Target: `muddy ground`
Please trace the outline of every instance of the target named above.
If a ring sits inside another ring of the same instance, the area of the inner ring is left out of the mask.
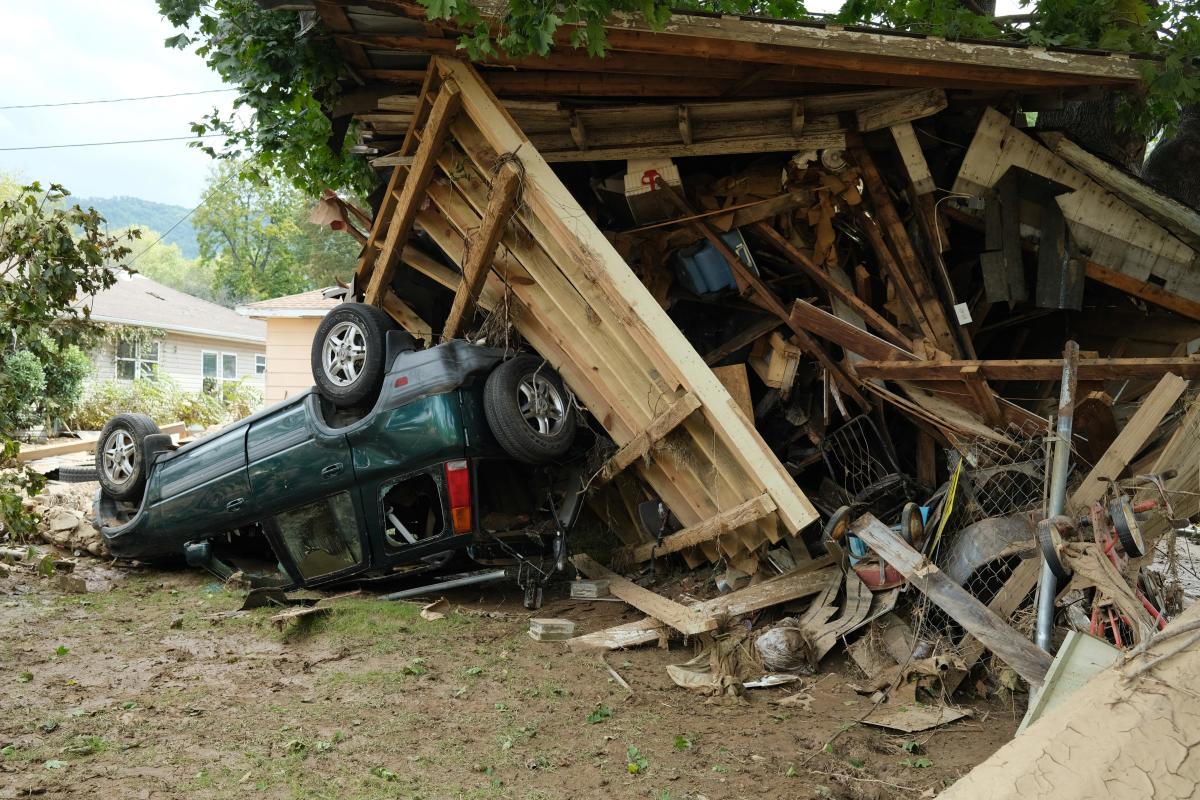
[[[0,582],[0,797],[105,798],[671,798],[911,798],[932,795],[1011,738],[1020,714],[997,701],[975,703],[972,717],[923,734],[896,735],[854,723],[871,705],[846,685],[861,678],[839,652],[826,659],[819,674],[805,680],[813,700],[808,708],[774,705],[796,686],[748,691],[744,704],[705,700],[671,684],[663,667],[687,660],[692,651],[680,644],[665,652],[652,646],[607,655],[633,689],[631,695],[614,682],[595,657],[569,653],[562,644],[533,642],[516,589],[477,589],[448,596],[454,611],[442,620],[426,621],[415,603],[388,603],[364,596],[336,600],[331,615],[278,632],[269,622],[273,608],[231,615],[245,596],[198,572],[124,569],[83,557],[78,572],[89,584],[88,594],[67,594],[56,581],[17,567]],[[586,632],[638,617],[621,602],[572,602],[559,585],[538,616],[568,616]]]

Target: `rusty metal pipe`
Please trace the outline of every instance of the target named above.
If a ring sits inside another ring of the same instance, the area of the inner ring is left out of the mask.
[[[1073,413],[1076,390],[1079,355],[1079,345],[1073,341],[1068,341],[1064,349],[1061,388],[1052,458],[1052,464],[1047,513],[1048,519],[1063,514],[1066,504],[1067,482],[1069,474],[1073,424]],[[1039,578],[1037,599],[1036,645],[1050,652],[1056,589],[1056,579],[1048,564],[1043,560]]]

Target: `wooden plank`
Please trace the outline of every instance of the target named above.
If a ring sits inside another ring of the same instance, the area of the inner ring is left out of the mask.
[[[1067,507],[1078,509],[1086,509],[1104,497],[1110,482],[1118,479],[1145,444],[1186,388],[1189,383],[1178,375],[1168,374],[1163,376],[1153,390],[1143,401],[1109,448],[1071,495]]]
[[[577,652],[585,652],[591,650],[609,650],[626,648],[656,641],[665,633],[666,625],[650,616],[643,619],[619,625],[573,638],[566,642],[568,648]]]
[[[364,302],[378,306],[382,303],[399,255],[405,246],[420,208],[420,201],[435,169],[437,153],[461,104],[459,88],[453,81],[446,81],[440,89],[432,108],[412,165],[400,193],[393,216],[387,222],[387,233],[364,292]]]
[[[1024,600],[1036,588],[1041,564],[1040,558],[1031,558],[1020,561],[1001,589],[989,603],[987,608],[1002,619],[1009,619]],[[947,695],[952,694],[987,649],[978,639],[968,633],[958,644],[958,652],[966,667],[966,671],[953,670],[941,680]]]
[[[801,299],[797,299],[793,304],[790,313],[790,318],[794,325],[802,328],[819,337],[834,343],[851,352],[876,360],[917,360],[912,353],[875,336]]]
[[[783,603],[819,594],[840,571],[829,556],[823,556],[808,563],[801,569],[776,577],[700,604],[701,612],[712,619],[738,616]]]
[[[774,315],[768,315],[746,326],[728,340],[704,355],[704,362],[709,365],[714,364],[752,343],[763,336],[768,334],[784,323]]]
[[[757,497],[701,523],[688,527],[667,536],[659,543],[646,543],[633,549],[632,557],[635,562],[642,562],[658,556],[665,555],[698,545],[733,531],[741,526],[750,524],[766,516],[775,510],[774,502],[765,494]]]
[[[406,303],[387,287],[382,303],[383,310],[397,322],[406,331],[416,338],[424,340],[428,344],[433,344],[433,337],[431,325],[425,321]]]
[[[651,447],[672,431],[679,427],[685,419],[701,406],[693,394],[687,393],[654,418],[647,426],[624,445],[601,467],[593,485],[602,485],[613,478],[638,459],[648,457]]]
[[[464,321],[473,313],[477,297],[482,289],[491,266],[496,248],[515,207],[520,181],[520,173],[509,161],[501,167],[495,179],[481,226],[469,243],[469,255],[463,267],[463,280],[456,294],[442,333],[442,342],[457,336]]]
[[[72,441],[38,446],[23,446],[16,457],[19,463],[27,463],[41,459],[61,455],[94,451],[99,439],[80,439]],[[177,422],[159,428],[161,433],[175,435],[183,435],[186,431],[186,424],[182,422]]]
[[[923,335],[932,342],[935,338],[934,330],[904,271],[888,246],[878,221],[872,216],[868,215],[860,205],[851,209],[858,230],[864,233],[875,254],[878,263],[886,274],[895,290],[900,304],[904,311]]]
[[[1135,278],[1092,261],[1084,259],[1085,277],[1132,295],[1158,306],[1200,322],[1200,302],[1170,292],[1154,284]]]
[[[932,327],[934,339],[941,350],[953,356],[960,355],[960,349],[941,301],[926,272],[922,263],[892,202],[887,188],[869,152],[861,143],[857,142],[851,149],[855,164],[859,167],[871,204],[879,218],[891,244],[900,267],[911,286],[921,310]]]
[[[990,424],[997,427],[1003,426],[1004,418],[995,395],[988,386],[986,381],[980,373],[979,366],[963,366],[959,372],[960,377],[965,385],[970,396],[973,400],[984,419]]]
[[[871,514],[865,514],[853,523],[851,531],[951,617],[1012,668],[1033,687],[1040,687],[1052,662],[1051,656],[1010,627],[1007,622],[977,600]]]
[[[948,104],[945,92],[941,89],[929,89],[922,91],[917,91],[890,101],[875,104],[859,109],[856,114],[857,130],[863,133],[901,125],[909,125],[911,130],[911,121],[937,114],[946,108]]]
[[[911,122],[903,122],[890,126],[891,133],[910,181],[917,195],[929,194],[937,188]]]
[[[908,350],[913,350],[913,345],[910,339],[869,305],[857,297],[853,291],[841,285],[784,237],[773,227],[765,222],[757,222],[750,227],[764,241],[786,258],[811,280],[830,294],[845,303],[861,316],[866,323],[894,343]]]
[[[973,369],[980,378],[991,381],[1054,381],[1062,377],[1062,359],[1015,359],[1011,360],[953,360],[945,361],[879,360],[865,360],[855,363],[855,369],[861,377],[889,380],[952,381],[961,380],[963,369]],[[1136,378],[1161,378],[1164,374],[1171,373],[1190,379],[1200,378],[1200,357],[1190,356],[1169,358],[1080,358],[1078,380],[1087,381],[1122,380]]]
[[[610,593],[636,608],[688,636],[713,630],[718,627],[718,620],[707,615],[697,608],[688,608],[642,587],[602,566],[586,555],[580,554],[572,558],[574,565],[589,578],[609,580]]]

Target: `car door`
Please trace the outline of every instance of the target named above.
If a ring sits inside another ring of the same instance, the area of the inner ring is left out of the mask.
[[[355,478],[350,448],[344,434],[322,429],[313,422],[308,402],[298,403],[252,423],[247,439],[248,475],[256,516],[266,516],[315,497],[324,496],[352,485]]]
[[[161,464],[156,481],[158,490],[151,509],[161,524],[169,523],[176,532],[185,533],[232,529],[248,521],[251,512],[249,505],[250,487],[247,475],[245,446],[247,427],[239,426],[178,454]]]
[[[307,501],[278,512],[264,521],[264,528],[277,556],[299,586],[311,586],[346,577],[368,567],[366,538],[360,506],[352,489],[343,489],[331,494]]]

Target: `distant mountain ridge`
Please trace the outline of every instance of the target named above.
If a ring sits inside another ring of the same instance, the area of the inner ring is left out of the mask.
[[[107,198],[73,196],[70,200],[84,208],[93,207],[105,218],[110,229],[138,226],[162,233],[166,231],[187,215],[191,209],[180,206],[156,202],[129,196],[119,196]],[[168,244],[177,244],[185,258],[195,259],[199,251],[195,231],[189,218],[179,224],[163,241]]]

